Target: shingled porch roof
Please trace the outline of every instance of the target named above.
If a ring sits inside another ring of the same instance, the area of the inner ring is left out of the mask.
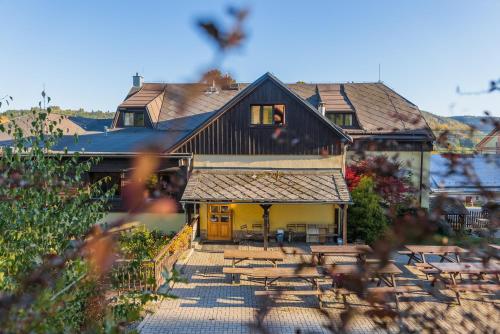
[[[225,202],[270,204],[275,203],[298,203],[309,204],[330,203],[347,204],[351,203],[351,198],[344,178],[340,169],[257,169],[235,168],[195,168],[192,173],[182,197],[181,201],[186,203],[201,202],[226,203]]]

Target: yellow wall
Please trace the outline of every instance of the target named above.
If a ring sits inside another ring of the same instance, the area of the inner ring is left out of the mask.
[[[343,154],[338,155],[328,156],[325,157],[317,155],[312,156],[292,155],[255,155],[251,156],[247,155],[195,155],[193,161],[193,167],[234,167],[257,168],[339,168],[343,168]]]
[[[334,210],[337,206],[333,204],[273,204],[270,209],[270,230],[275,232],[278,228],[286,230],[286,225],[295,223],[318,224],[333,224],[334,220]],[[250,230],[253,224],[263,224],[263,209],[257,204],[231,204],[231,208],[233,216],[233,236],[235,231],[239,231],[241,225],[246,224]],[[207,231],[207,214],[208,204],[200,204],[200,230]]]
[[[420,159],[421,151],[416,151],[404,152],[364,151],[365,156],[371,156],[384,155],[394,160],[397,160],[403,162],[404,166],[412,172],[412,183],[417,190],[419,189],[420,175]],[[423,152],[423,169],[422,177],[425,188],[422,193],[422,207],[427,208],[429,207],[429,190],[430,180],[429,176],[430,162],[430,152]],[[347,160],[347,164],[349,164],[356,159],[356,152],[348,151]],[[415,193],[415,199],[418,204],[419,194]]]

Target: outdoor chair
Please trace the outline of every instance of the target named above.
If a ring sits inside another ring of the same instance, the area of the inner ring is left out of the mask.
[[[247,248],[249,248],[250,240],[251,242],[254,238],[254,236],[248,228],[247,224],[245,224],[240,226],[239,245],[247,245]]]
[[[256,238],[260,239],[263,238],[264,235],[263,224],[252,224],[252,231]]]

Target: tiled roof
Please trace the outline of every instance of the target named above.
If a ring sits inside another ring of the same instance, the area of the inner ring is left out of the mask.
[[[190,177],[181,201],[188,202],[206,201],[219,202],[233,201],[240,202],[277,203],[351,203],[351,198],[346,184],[340,169],[259,169],[229,168],[223,169],[195,168]]]
[[[418,107],[381,82],[375,83],[307,83],[285,84],[289,89],[316,109],[320,101],[325,103],[326,111],[337,112],[355,112],[360,128],[344,130],[349,134],[361,136],[375,134],[386,134],[419,135],[431,138],[431,132]],[[206,94],[207,84],[161,84],[145,83],[141,89],[131,91],[120,107],[147,107],[151,109],[150,105],[154,99],[162,95],[161,107],[156,107],[152,122],[157,122],[155,127],[164,130],[174,130],[185,131],[194,130],[250,84],[240,82],[239,89],[230,90],[220,89],[216,93]]]
[[[56,151],[61,151],[67,148],[68,152],[105,153],[129,153],[136,152],[149,147],[158,147],[160,150],[165,151],[188,133],[181,131],[159,131],[154,129],[144,128],[120,128],[109,130],[107,134],[103,131],[97,132],[87,132],[79,135],[77,142],[73,136],[63,136],[52,149]]]
[[[57,128],[62,130],[64,135],[72,136],[77,135],[81,135],[86,133],[86,129],[76,122],[70,117],[58,114],[52,113],[47,116],[47,122],[57,122]],[[33,128],[32,124],[31,124],[35,117],[30,113],[22,116],[17,117],[12,120],[21,130],[25,136],[30,136]],[[6,132],[0,131],[0,141],[10,142],[14,137]],[[7,130],[8,126],[8,123],[4,123],[4,126]]]
[[[421,133],[430,135],[430,129],[417,106],[407,100],[382,83],[348,83],[343,85],[345,93],[355,110],[362,132],[371,133],[389,133],[414,134]],[[357,133],[357,130],[348,130],[349,133]]]
[[[442,155],[431,155],[430,176],[431,181],[430,184],[432,192],[444,192],[480,190],[478,185],[487,190],[500,191],[500,159],[500,155],[494,154],[484,154],[480,155],[465,155],[463,156],[453,155],[449,157]],[[468,172],[471,176],[466,176]]]

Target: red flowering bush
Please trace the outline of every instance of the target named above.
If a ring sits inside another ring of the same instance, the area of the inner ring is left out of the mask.
[[[387,156],[380,156],[370,157],[366,159],[349,165],[346,169],[346,181],[350,191],[354,189],[358,186],[360,181],[363,176],[367,176],[373,179],[374,183],[374,191],[381,197],[383,204],[401,204],[409,202],[409,196],[414,190],[411,184],[410,173],[406,172],[399,161],[393,161],[386,157]]]

